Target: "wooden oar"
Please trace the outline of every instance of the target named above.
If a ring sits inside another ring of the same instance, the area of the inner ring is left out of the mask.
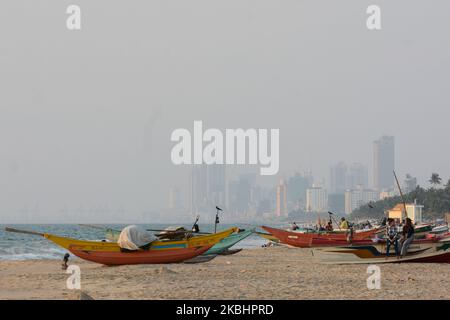
[[[28,234],[42,236],[44,237],[44,235],[43,233],[35,232],[36,231],[23,230],[7,227],[5,227],[5,231],[10,232],[26,234]]]
[[[108,228],[103,226],[99,226],[87,224],[79,224],[80,226],[92,228],[96,229],[105,230],[103,231],[111,230],[115,232],[120,233],[121,231],[116,229]],[[146,231],[158,232],[177,233],[175,232],[183,233],[192,232],[188,230],[184,231],[175,231],[159,229],[146,229]],[[210,233],[202,232],[198,232],[198,234],[212,234]]]

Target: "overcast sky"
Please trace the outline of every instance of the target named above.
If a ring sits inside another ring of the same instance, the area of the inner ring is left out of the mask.
[[[297,170],[311,169],[316,179],[327,178],[329,166],[339,161],[364,162],[371,170],[372,141],[384,134],[394,135],[396,140],[396,167],[399,174],[412,173],[424,186],[431,172],[438,172],[446,181],[450,176],[450,137],[449,133],[450,105],[450,46],[448,40],[450,1],[400,0],[393,1],[371,0],[281,0],[153,0],[131,1],[103,0],[41,1],[2,0],[0,6],[0,216],[9,216],[22,208],[38,204],[41,211],[56,212],[62,207],[107,205],[113,208],[121,207],[133,212],[167,207],[170,186],[180,186],[187,195],[188,168],[174,166],[170,159],[170,133],[177,128],[192,129],[194,120],[202,120],[206,128],[280,128],[280,176],[261,179],[267,185]],[[78,4],[82,11],[82,31],[69,31],[66,27],[66,9],[69,4]],[[369,31],[366,27],[366,9],[369,4],[378,4],[382,11],[382,31]]]

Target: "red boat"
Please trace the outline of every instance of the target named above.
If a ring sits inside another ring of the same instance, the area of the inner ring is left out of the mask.
[[[265,226],[262,226],[262,228],[280,240],[282,243],[297,247],[311,247],[334,246],[348,245],[346,233],[306,233],[296,232],[278,229]],[[371,244],[373,243],[372,238],[381,231],[381,228],[366,231],[354,232],[351,244],[356,244],[360,245]]]
[[[82,259],[106,265],[118,265],[141,264],[153,264],[176,263],[196,257],[204,253],[212,247],[212,245],[207,246],[183,248],[172,250],[152,250],[132,252],[97,251],[78,250],[73,248],[68,248],[72,253]]]

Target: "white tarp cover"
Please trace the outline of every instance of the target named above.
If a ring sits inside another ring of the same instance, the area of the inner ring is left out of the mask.
[[[168,231],[173,232],[183,230],[187,230],[182,226],[170,226],[166,228],[165,227],[164,231]]]
[[[140,227],[136,225],[131,225],[126,227],[122,230],[120,234],[117,242],[120,247],[124,249],[133,250],[137,250],[141,247],[150,243],[157,239],[153,234]]]

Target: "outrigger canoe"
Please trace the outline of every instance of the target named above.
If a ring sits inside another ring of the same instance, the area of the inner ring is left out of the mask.
[[[313,249],[313,255],[319,258],[320,262],[327,264],[367,264],[390,263],[402,263],[406,262],[417,263],[450,263],[450,237],[442,238],[414,240],[409,247],[407,253],[403,258],[399,259],[395,256],[394,248],[391,246],[390,255],[386,257],[386,242],[382,241],[371,245],[364,245],[320,248]]]
[[[254,229],[252,229],[239,232],[233,233],[224,238],[204,254],[205,255],[221,254],[239,242],[251,235],[254,231]],[[106,230],[106,237],[108,240],[116,242],[119,237],[120,231],[108,228]]]
[[[231,228],[215,234],[200,236],[178,241],[156,241],[152,242],[148,250],[142,250],[130,252],[123,252],[117,243],[109,242],[80,240],[43,233],[6,228],[6,231],[32,234],[42,236],[74,254],[82,259],[107,265],[142,264],[171,263],[181,262],[195,257],[204,253],[221,240],[237,230],[235,228]]]
[[[332,246],[348,245],[346,233],[304,233],[284,230],[263,226],[261,228],[268,232],[282,243],[296,247],[300,247],[304,248],[309,247]],[[378,229],[366,230],[353,233],[352,244],[370,244],[375,234],[379,233],[381,229],[377,228]]]

